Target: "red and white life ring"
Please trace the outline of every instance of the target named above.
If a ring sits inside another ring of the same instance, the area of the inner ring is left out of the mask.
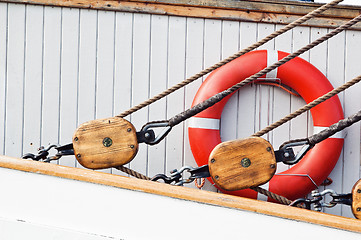
[[[274,176],[268,183],[268,190],[286,197],[290,199],[295,199],[304,196],[315,188],[315,184],[320,185],[328,176],[336,164],[340,155],[343,144],[343,139],[342,134],[338,134],[318,144],[308,152],[302,160],[291,168]],[[193,106],[228,88],[283,58],[290,54],[279,51],[257,50],[246,54],[221,67],[208,76],[199,89],[193,101],[192,106]],[[327,78],[316,68],[306,61],[300,58],[296,58],[267,74],[266,78],[279,78],[281,82],[298,92],[304,100],[308,103],[334,89]],[[220,132],[220,120],[223,109],[230,96],[212,107],[198,114],[190,120],[188,128],[191,149],[196,161],[199,166],[207,164],[209,155],[215,146],[221,143]],[[314,126],[314,132],[318,132],[338,121],[344,118],[342,108],[338,96],[334,97],[315,107],[311,110]],[[235,195],[257,199],[258,195],[255,191],[247,189],[238,191],[226,192]]]

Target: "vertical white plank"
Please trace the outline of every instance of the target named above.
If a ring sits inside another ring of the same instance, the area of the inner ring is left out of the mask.
[[[307,131],[308,113],[305,113],[290,121],[290,140],[295,139],[302,138],[307,136]],[[308,44],[310,40],[310,27],[297,27],[293,29],[293,52],[294,52]],[[291,112],[293,112],[305,105],[305,101],[301,98],[293,96],[291,96]],[[299,56],[309,62],[309,51]]]
[[[282,118],[290,113],[291,103],[291,98],[290,94],[278,88],[274,88],[273,111],[272,122],[275,122]],[[280,145],[289,140],[289,136],[290,126],[289,122],[288,122],[273,130],[272,142],[275,149],[279,149]],[[292,37],[293,33],[292,30],[283,34],[275,39],[275,49],[280,51],[284,51],[290,53],[292,52]],[[282,172],[288,169],[290,167],[280,162],[277,166],[277,173]],[[283,27],[282,25],[276,25],[277,30]]]
[[[113,114],[113,104],[114,64],[114,35],[115,13],[107,11],[98,11],[98,32],[97,39],[98,37],[97,62],[97,74],[96,97],[96,119],[111,117]]]
[[[197,73],[203,69],[203,53],[204,31],[204,19],[187,18],[187,36],[186,59],[186,76],[189,77]],[[197,81],[185,87],[185,107],[186,109],[190,108],[191,104],[196,93],[198,89],[201,84],[201,79],[198,79]],[[184,135],[188,142],[185,142],[184,149],[185,153],[184,154],[184,165],[189,166],[196,166],[196,164],[192,154],[188,140],[188,131],[185,131]],[[188,186],[194,188],[196,187],[193,184]]]
[[[323,73],[326,74],[327,70],[327,51],[328,43],[327,41],[313,48],[309,51],[310,59],[310,63]],[[316,40],[321,37],[327,34],[328,30],[325,28],[311,28],[310,37],[311,35],[311,42]]]
[[[78,125],[91,120],[95,119],[95,88],[96,70],[96,66],[97,34],[97,11],[89,10],[80,10],[80,24],[79,29],[80,33],[79,38],[79,68],[78,72],[79,76],[78,101]]]
[[[60,70],[61,63],[60,59],[61,49],[61,8],[44,7],[44,24],[43,69],[43,84],[42,127],[42,145],[46,146],[52,144],[59,142],[59,104]]]
[[[343,192],[346,193],[350,192],[354,184],[360,177],[360,121],[347,129],[347,135],[345,139],[344,150],[344,154],[345,162],[344,160],[343,187]],[[360,70],[359,59],[361,52],[361,45],[359,44],[361,40],[361,32],[357,31],[346,31],[346,53],[345,66],[346,64],[345,73],[345,81],[348,81],[361,74]],[[344,111],[346,117],[347,117],[355,113],[361,109],[361,86],[358,84],[348,89],[344,97],[345,105]],[[342,216],[352,217],[349,207],[343,205],[342,210]]]
[[[256,105],[255,99],[256,89],[255,85],[251,84],[243,87],[239,90],[238,109],[239,109],[238,116],[238,138],[245,138],[251,136],[255,131],[255,103]],[[257,41],[257,24],[248,22],[240,22],[240,45],[241,49],[246,48],[251,45]]]
[[[222,29],[223,21],[219,20],[209,19],[205,19],[204,32],[204,67],[207,68],[217,63],[223,58],[229,56],[222,56]],[[236,39],[240,38],[236,35]],[[239,23],[236,24],[239,25]]]
[[[8,34],[7,65],[7,84],[6,114],[5,145],[6,147],[5,154],[10,156],[19,157],[22,155],[23,125],[23,99],[24,77],[24,65],[25,35],[25,22],[26,18],[25,11],[25,5],[20,5],[10,4],[8,8]]]
[[[345,63],[344,65],[345,57],[345,32],[343,32],[328,40],[328,55],[327,64],[328,62],[327,71],[327,76],[328,78],[335,88],[342,85],[345,79]],[[339,193],[343,193],[342,184],[342,178],[343,162],[344,162],[343,155],[343,151],[342,151],[339,159],[334,169],[329,176],[333,181],[332,185],[325,187],[328,189],[332,189]],[[326,213],[341,215],[342,213],[340,204],[335,207],[329,209],[325,209]],[[342,105],[344,105],[344,98],[345,92],[338,94]],[[330,198],[326,200],[331,200]]]
[[[71,143],[73,134],[77,126],[77,108],[78,103],[77,99],[78,77],[79,30],[79,9],[73,8],[64,8],[62,14],[62,41],[61,64],[61,75],[60,98],[60,118],[59,141],[60,145]],[[74,156],[66,156],[59,159],[59,164],[62,165],[76,167],[76,161]]]
[[[218,62],[222,59],[222,40],[225,36],[222,36],[222,29],[223,21],[219,20],[213,20],[209,19],[208,21],[206,18],[204,25],[204,53],[203,51],[204,57],[204,69],[211,66]],[[216,188],[207,180],[202,188],[203,190],[212,191],[216,191]],[[238,46],[238,39],[239,35],[236,35],[237,44],[236,45],[236,49]],[[237,28],[236,33],[237,34],[239,30]],[[204,79],[207,77],[205,75]]]
[[[114,90],[114,109],[115,115],[119,114],[124,111],[129,109],[131,106],[131,99],[132,65],[132,51],[133,29],[133,14],[124,12],[116,12],[116,22],[115,45],[115,67]]]
[[[97,52],[97,69],[96,92],[96,119],[108,118],[113,116],[114,88],[114,50],[115,18],[115,13],[108,11],[99,11],[98,14]],[[106,169],[102,172],[111,172],[111,169]]]
[[[238,107],[238,92],[236,92],[228,101],[225,106],[222,113],[221,124],[220,133],[221,131],[221,137],[222,141],[233,140],[237,138],[237,126],[238,118],[237,120],[238,114],[237,115]],[[230,21],[222,21],[222,59],[226,58],[239,51],[239,47],[240,25],[238,22]]]
[[[168,32],[168,16],[161,16],[153,15],[151,18],[151,41],[150,72],[150,96],[153,96],[167,89],[167,68]],[[151,177],[159,173],[164,173],[165,169],[165,159],[166,139],[163,139],[161,142],[148,148],[148,175]],[[154,103],[149,106],[149,120],[154,121],[165,120],[166,118],[167,105],[166,97]]]
[[[8,8],[8,3],[0,3],[0,49],[2,49],[2,54],[0,54],[0,142],[1,140],[0,149],[0,154],[5,154],[5,119],[6,113],[5,114],[6,105],[5,107],[6,101],[6,84],[7,80],[6,80],[7,50],[7,30]]]
[[[114,114],[117,115],[131,107],[132,89],[132,51],[133,29],[133,13],[117,12],[115,18],[116,16],[115,43],[115,55],[114,90]],[[124,173],[116,169],[112,169],[113,174],[125,175]],[[130,120],[129,115],[125,119]]]
[[[182,17],[169,17],[168,47],[168,87],[173,86],[185,79],[185,65],[186,43],[186,18]],[[181,123],[174,127],[171,132],[167,137],[166,166],[165,172],[168,174],[172,169],[180,169],[184,164],[184,144],[189,145],[188,138],[184,138],[184,135],[187,130],[184,123]],[[182,88],[171,94],[167,98],[167,120],[184,110],[184,100],[185,90]]]
[[[133,77],[132,82],[132,105],[138,104],[149,98],[149,64],[150,58],[149,54],[150,50],[150,14],[136,14],[134,17],[133,46],[133,66],[132,73]],[[147,145],[143,144],[140,144],[138,153],[135,159],[130,164],[131,168],[144,174],[147,174],[147,164],[148,158],[147,149]],[[149,119],[148,112],[149,112],[148,108],[144,108],[130,115],[132,122],[138,131]]]
[[[266,127],[271,123],[270,119],[272,119],[273,107],[273,91],[271,87],[262,85],[256,85],[257,92],[256,93],[257,100],[256,105],[256,130],[260,130]],[[262,39],[275,31],[275,25],[271,24],[263,24],[259,23],[258,26],[258,40]],[[259,47],[259,49],[263,49],[274,50],[275,44],[274,39]],[[262,136],[268,140],[272,140],[272,132]]]
[[[79,13],[80,18],[79,29],[79,52],[78,87],[78,97],[77,126],[83,123],[95,119],[95,103],[96,69],[97,32],[97,11],[89,10],[85,10],[81,9]],[[77,161],[76,163],[77,167],[83,168]]]
[[[42,86],[43,44],[43,7],[28,5],[26,8],[26,38],[25,61],[25,74],[24,97],[24,145],[23,149],[24,153],[36,153],[40,145],[41,122]]]

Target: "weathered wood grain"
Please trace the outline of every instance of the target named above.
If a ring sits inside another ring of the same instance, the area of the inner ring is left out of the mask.
[[[114,117],[115,118],[100,119],[87,122],[80,125],[74,134],[73,141],[74,152],[78,162],[83,166],[92,169],[101,169],[114,167],[126,164],[134,158],[138,150],[138,145],[135,128],[132,124],[122,118]]]
[[[276,161],[272,146],[270,143],[262,138],[254,138],[250,138],[224,142],[216,146],[211,153],[209,159],[209,170],[212,178],[216,185],[225,190],[231,191],[238,190],[261,185],[269,181],[273,176],[276,170]]]

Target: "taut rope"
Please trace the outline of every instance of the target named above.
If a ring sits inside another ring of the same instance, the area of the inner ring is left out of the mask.
[[[298,19],[282,28],[278,30],[254,44],[245,49],[244,49],[233,55],[212,66],[207,68],[185,80],[175,85],[161,93],[145,101],[116,116],[122,118],[143,108],[159,100],[192,82],[205,75],[220,67],[233,60],[249,52],[266,43],[276,37],[290,30],[295,27],[300,25],[310,19],[332,7],[343,1],[344,0],[335,0],[329,3],[328,3]]]

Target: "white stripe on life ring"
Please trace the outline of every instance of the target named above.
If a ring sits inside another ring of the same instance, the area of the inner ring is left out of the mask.
[[[193,128],[198,128],[215,130],[219,130],[220,128],[220,119],[204,118],[197,117],[193,117],[189,120],[188,127]]]
[[[314,126],[313,130],[313,134],[315,134],[319,133],[324,130],[328,128],[329,127],[326,127]],[[344,133],[345,132],[341,131],[339,132],[338,132],[331,136],[330,138],[336,138],[343,139],[344,137]]]
[[[277,62],[278,62],[278,51],[274,50],[267,50],[267,67],[271,66],[272,65]],[[277,77],[277,70],[278,68],[275,69],[266,74],[266,78],[276,79]]]

